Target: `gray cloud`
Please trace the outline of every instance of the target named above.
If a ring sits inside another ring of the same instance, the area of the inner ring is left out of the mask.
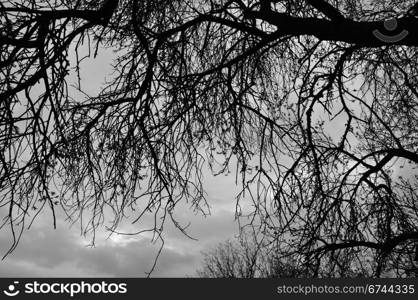
[[[44,216],[35,222],[34,227],[25,232],[17,249],[0,263],[0,276],[5,277],[71,277],[114,277],[139,277],[146,276],[146,272],[150,270],[160,245],[158,241],[152,244],[149,236],[139,236],[113,235],[108,238],[104,232],[98,232],[95,247],[88,247],[90,240],[80,236],[76,227],[69,229],[67,224],[62,221],[58,223],[58,228],[54,231],[48,217]],[[154,277],[176,277],[193,276],[201,261],[201,252],[228,238],[232,237],[236,232],[237,227],[234,221],[234,213],[226,210],[217,210],[217,213],[205,218],[188,210],[182,210],[181,218],[192,222],[189,233],[198,240],[189,239],[173,226],[167,225],[164,232],[165,246],[153,274]],[[0,233],[0,249],[4,254],[11,242],[10,234],[3,229]]]
[[[159,247],[159,243],[151,244],[149,236],[137,237],[112,235],[108,240],[105,232],[98,232],[95,247],[88,247],[90,240],[80,236],[80,232],[75,226],[69,230],[68,224],[63,221],[63,216],[58,216],[58,228],[53,230],[50,216],[46,212],[36,220],[30,230],[25,231],[17,249],[0,263],[0,276],[5,277],[82,277],[111,276],[122,277],[127,276],[136,277],[145,276],[146,272],[150,270]],[[160,277],[193,276],[201,261],[201,252],[237,234],[237,225],[234,221],[235,196],[238,191],[234,181],[234,176],[212,176],[210,170],[204,169],[205,186],[211,207],[212,215],[207,217],[194,213],[185,204],[176,209],[176,216],[183,225],[191,222],[188,233],[198,240],[190,240],[171,224],[167,224],[164,231],[165,247],[160,257],[153,276]],[[82,64],[81,84],[85,92],[92,95],[96,94],[110,76],[112,68],[111,64],[115,55],[111,49],[105,50],[101,49],[97,58],[86,59]],[[0,255],[5,254],[11,244],[11,236],[9,231],[2,229],[0,233]],[[69,77],[69,82],[73,85],[77,84],[76,72],[72,71]],[[71,88],[70,92],[74,98],[84,98],[84,95]],[[137,225],[123,227],[127,232],[138,230]],[[70,59],[74,67],[74,57],[70,55]],[[0,208],[0,215],[5,215]]]

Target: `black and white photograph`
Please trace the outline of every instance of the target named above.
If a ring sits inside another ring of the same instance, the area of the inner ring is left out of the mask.
[[[324,278],[405,279],[418,277],[418,2],[414,0],[10,0],[0,0],[0,258],[0,278],[23,278],[99,278],[274,279],[287,278],[311,280]],[[398,293],[393,285],[385,294],[415,294],[413,286]],[[15,291],[17,283],[4,290],[7,295]]]

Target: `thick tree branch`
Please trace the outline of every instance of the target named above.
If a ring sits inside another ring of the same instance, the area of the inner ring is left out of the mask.
[[[344,42],[365,47],[380,47],[389,43],[381,40],[372,33],[376,30],[385,33],[384,25],[384,21],[360,22],[347,19],[335,21],[336,20],[327,20],[316,18],[307,18],[293,17],[287,14],[277,12],[271,11],[257,11],[247,12],[246,16],[262,20],[276,26],[282,35],[298,36],[309,35],[314,36],[321,40],[327,41]],[[418,46],[418,19],[409,17],[397,19],[399,31],[405,30],[409,33],[406,37],[391,44],[394,45]]]
[[[343,15],[334,7],[326,1],[324,0],[307,0],[308,3],[327,17],[332,20],[336,21],[345,19]]]
[[[406,233],[400,234],[394,237],[389,239],[382,243],[375,242],[361,241],[348,241],[340,243],[327,244],[315,250],[315,252],[323,252],[339,250],[348,248],[359,247],[365,247],[375,249],[380,251],[384,254],[390,253],[396,247],[405,241],[418,239],[418,232],[408,232]]]

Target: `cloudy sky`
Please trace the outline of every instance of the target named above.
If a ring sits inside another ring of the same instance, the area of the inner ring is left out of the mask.
[[[40,217],[29,230],[25,232],[19,245],[15,251],[0,262],[0,277],[95,277],[99,276],[108,277],[143,277],[149,271],[159,248],[159,243],[152,244],[149,235],[132,236],[120,235],[110,235],[103,231],[98,231],[95,247],[89,246],[91,240],[80,235],[80,231],[76,224],[71,227],[60,218],[56,230],[53,229],[52,222],[49,212],[45,209],[45,214]],[[177,214],[182,222],[191,221],[188,233],[197,240],[189,239],[171,225],[166,227],[164,232],[165,246],[152,277],[176,277],[195,276],[202,260],[201,252],[216,246],[216,244],[234,236],[237,232],[237,224],[234,220],[234,182],[232,178],[223,176],[213,177],[208,174],[206,186],[212,214],[206,218],[194,213],[186,207],[178,207]],[[11,239],[8,231],[2,230],[0,234],[0,250],[3,255],[11,244]],[[134,231],[139,226],[123,227],[123,231]]]
[[[134,236],[118,235],[109,236],[105,231],[98,231],[96,240],[95,247],[89,246],[91,240],[80,235],[80,230],[75,223],[72,227],[60,217],[57,226],[57,230],[53,229],[51,218],[47,209],[44,214],[39,217],[30,230],[25,231],[17,249],[0,262],[0,277],[143,277],[150,270],[159,249],[160,243],[153,244],[149,235]],[[208,202],[211,207],[211,216],[195,215],[193,211],[186,206],[176,208],[176,214],[183,223],[192,222],[187,233],[197,240],[191,240],[172,226],[166,226],[164,233],[165,246],[152,277],[177,277],[194,276],[202,261],[202,251],[206,251],[214,247],[219,243],[235,236],[238,232],[237,224],[234,219],[235,215],[235,196],[239,189],[235,184],[234,176],[222,176],[213,177],[206,169],[204,178]],[[93,95],[108,77],[111,72],[112,59],[114,54],[110,51],[102,51],[97,59],[90,59],[83,62],[82,85],[83,90]],[[0,230],[0,255],[6,253],[11,244],[10,232],[6,230]],[[415,171],[402,167],[400,163],[393,168],[400,175],[412,175]],[[137,231],[139,227],[130,225],[120,229],[126,232]]]
[[[134,236],[118,235],[110,235],[103,230],[97,232],[95,247],[90,247],[91,239],[80,236],[80,229],[76,223],[72,226],[64,221],[64,217],[58,218],[57,229],[54,230],[50,213],[47,208],[44,214],[40,216],[29,230],[25,231],[17,249],[0,262],[0,277],[91,277],[95,276],[136,277],[146,276],[152,265],[156,256],[160,245],[158,241],[153,244],[149,235]],[[194,276],[202,261],[202,251],[208,250],[219,243],[235,236],[238,231],[237,224],[234,220],[235,214],[235,196],[239,189],[235,185],[234,176],[227,177],[223,176],[214,177],[206,170],[205,183],[208,201],[211,208],[211,215],[206,217],[196,214],[186,206],[176,208],[176,214],[183,224],[191,223],[187,233],[197,240],[190,239],[176,229],[171,224],[167,223],[164,234],[165,246],[152,277],[175,277]],[[110,51],[102,50],[97,58],[83,61],[81,79],[82,89],[91,95],[95,94],[111,73],[114,54]],[[11,236],[9,230],[0,230],[0,256],[4,255],[12,244]],[[138,231],[138,225],[121,228],[124,232]],[[71,81],[76,82],[73,74]]]

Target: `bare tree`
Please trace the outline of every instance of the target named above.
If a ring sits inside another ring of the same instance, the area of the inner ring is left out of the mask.
[[[198,271],[199,277],[210,278],[254,278],[257,274],[257,249],[246,247],[239,243],[228,240],[209,252],[204,253],[204,263],[202,269]]]
[[[412,262],[418,237],[417,178],[415,171],[418,162],[417,73],[418,20],[414,9],[415,1],[253,0],[151,0],[65,1],[3,0],[0,5],[0,129],[0,204],[7,209],[3,225],[11,227],[14,239],[13,250],[24,227],[43,209],[48,208],[53,212],[60,205],[72,221],[82,220],[85,232],[92,232],[109,220],[114,231],[127,214],[135,214],[134,221],[139,222],[146,213],[155,214],[153,230],[159,237],[168,218],[183,231],[172,212],[180,201],[188,202],[195,210],[207,211],[201,171],[207,162],[216,173],[225,173],[234,167],[244,190],[237,198],[238,205],[244,196],[254,202],[254,210],[249,223],[260,229],[267,240],[278,245],[281,255],[296,255],[313,266],[313,274],[320,274],[325,264],[336,264],[349,255],[361,268],[371,268],[378,277],[387,267],[401,275]],[[70,65],[69,53],[77,53],[86,44],[92,56],[105,47],[118,51],[114,77],[96,96],[73,99],[66,82],[71,68],[77,69],[83,57],[78,56],[75,65]],[[396,167],[410,165],[409,175],[400,177]]]
[[[201,267],[197,272],[198,276],[204,278],[310,278],[315,275],[309,264],[305,264],[293,256],[279,257],[276,247],[265,243],[255,231],[244,230],[236,240],[229,240],[219,244],[213,249],[203,253],[203,262]],[[331,277],[367,277],[371,275],[365,270],[359,270],[349,260],[341,261],[338,266],[331,264],[324,268],[321,273],[314,276]]]

